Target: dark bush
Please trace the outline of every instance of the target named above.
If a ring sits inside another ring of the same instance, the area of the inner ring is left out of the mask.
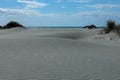
[[[120,24],[118,24],[117,27],[120,32]]]
[[[0,25],[0,29],[3,29],[2,25],[1,27]]]
[[[92,24],[92,25],[85,26],[82,28],[94,29],[98,28],[96,26]]]
[[[10,21],[10,22],[6,24],[3,28],[6,29],[17,27],[19,27],[26,28],[24,26],[19,23],[15,21]]]
[[[119,37],[120,37],[120,25],[119,23],[116,27],[116,31]]]
[[[102,34],[107,34],[111,32],[112,32],[116,33],[120,38],[120,24],[118,25],[117,26],[114,20],[108,20],[106,23],[106,27],[99,33]]]
[[[108,20],[106,23],[107,27],[106,25],[106,28],[104,28],[105,34],[110,33],[112,31],[116,29],[116,24],[114,20]]]

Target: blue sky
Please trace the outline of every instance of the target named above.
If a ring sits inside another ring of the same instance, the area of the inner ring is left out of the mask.
[[[104,26],[106,20],[111,19],[116,21],[116,23],[120,23],[120,0],[1,0],[0,3],[0,24],[3,25],[10,21],[17,21],[26,26],[83,26],[87,25],[94,24],[97,26]]]

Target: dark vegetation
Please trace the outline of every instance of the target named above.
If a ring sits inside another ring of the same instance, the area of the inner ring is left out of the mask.
[[[93,29],[97,29],[97,27],[96,26],[92,24],[93,25],[89,25],[82,27],[84,28]]]
[[[114,20],[107,20],[106,23],[105,29],[104,27],[103,30],[101,30],[100,34],[107,34],[111,32],[112,32],[116,33],[120,38],[120,24],[117,24],[117,26]],[[15,21],[11,21],[9,22],[5,25],[4,26],[0,26],[0,29],[8,29],[18,27],[25,28],[23,25]],[[89,25],[82,27],[84,28],[93,29],[97,29],[97,27],[96,26],[92,24],[93,25]]]
[[[116,22],[112,20],[108,20],[106,23],[107,27],[106,25],[106,28],[104,28],[105,34],[109,33],[117,28],[115,23]]]
[[[101,32],[101,34],[107,34],[111,32],[112,32],[116,33],[120,38],[120,24],[116,25],[115,21],[113,20],[109,20],[106,22],[106,26]]]
[[[0,29],[3,29],[2,25],[1,27],[0,25]]]
[[[15,21],[11,21],[9,22],[5,25],[4,26],[0,26],[0,29],[8,29],[18,27],[25,28],[23,25]]]

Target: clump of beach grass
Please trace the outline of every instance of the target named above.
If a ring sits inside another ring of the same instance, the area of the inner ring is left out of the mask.
[[[102,34],[107,34],[112,32],[116,33],[116,36],[117,34],[120,38],[120,24],[116,25],[116,22],[113,20],[107,20],[106,23],[106,27],[99,33]]]

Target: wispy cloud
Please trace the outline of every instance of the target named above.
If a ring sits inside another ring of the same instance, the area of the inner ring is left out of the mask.
[[[48,14],[50,13],[46,14],[43,14],[35,10],[31,10],[21,9],[14,9],[4,8],[0,8],[0,14],[7,15],[15,15],[13,16],[18,15],[28,15],[29,17],[29,15],[42,16],[50,16],[48,17],[52,16],[50,17],[54,16],[52,17],[56,16],[60,16],[56,14]]]
[[[48,14],[50,13],[46,14],[43,14],[36,10],[33,9],[36,8],[41,8],[47,6],[47,4],[45,3],[43,3],[35,1],[31,0],[33,1],[29,0],[17,0],[17,2],[25,4],[25,7],[17,8],[11,8],[13,9],[9,8],[0,8],[0,14],[3,15],[29,15],[42,16],[56,16],[56,14]]]
[[[120,8],[120,5],[116,4],[95,4],[93,5],[88,5],[86,6],[90,7],[98,9],[109,8]]]
[[[30,9],[37,8],[45,7],[47,4],[35,1],[27,0],[17,0],[17,2],[24,3],[26,4],[24,8],[26,9]]]
[[[56,0],[56,2],[75,2],[79,3],[88,2],[93,1],[91,0]]]
[[[61,6],[62,9],[63,7],[63,9],[68,7],[64,6]]]
[[[4,8],[0,8],[0,13],[2,13],[10,15],[18,15],[18,14],[31,15],[31,14],[34,15],[32,14],[37,15],[38,13],[38,12],[34,10],[30,10],[20,9],[14,9]]]
[[[61,0],[56,0],[57,3],[58,1],[58,3],[63,1]]]
[[[79,3],[84,2],[89,2],[93,0],[68,0],[68,2],[81,2]]]
[[[82,16],[86,17],[87,16],[91,16],[96,17],[94,16],[101,17],[99,16],[103,17],[107,16],[116,17],[120,17],[119,12],[113,11],[105,11],[97,10],[95,11],[84,11],[72,14],[71,16]]]

